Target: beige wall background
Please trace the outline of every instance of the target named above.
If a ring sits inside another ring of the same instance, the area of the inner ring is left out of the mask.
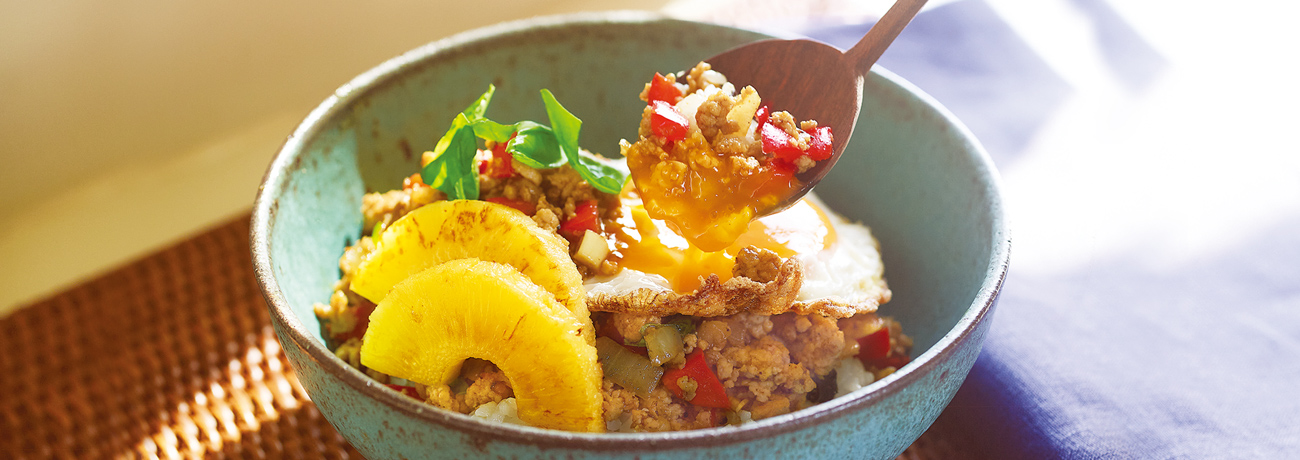
[[[660,9],[667,0],[366,1],[312,0],[194,2],[169,0],[132,0],[105,2],[84,0],[0,1],[0,217],[0,314],[246,212],[271,155],[300,119],[334,89],[366,69],[414,47],[462,31],[507,20],[585,10]]]

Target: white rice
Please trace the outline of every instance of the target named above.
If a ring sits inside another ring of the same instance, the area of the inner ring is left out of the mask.
[[[630,414],[626,413],[613,420],[607,421],[607,432],[636,432],[631,427],[629,422]]]
[[[499,423],[507,423],[526,426],[527,424],[518,418],[516,398],[506,398],[499,403],[489,402],[480,406],[471,413],[471,416]]]
[[[859,360],[855,357],[842,359],[836,370],[837,389],[836,398],[843,396],[851,392],[866,386],[874,382],[874,375],[866,370]]]

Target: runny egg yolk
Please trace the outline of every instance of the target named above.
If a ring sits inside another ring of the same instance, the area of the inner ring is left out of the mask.
[[[809,200],[802,200],[784,211],[752,221],[747,230],[731,245],[720,251],[706,252],[692,246],[665,222],[651,218],[634,191],[621,195],[621,214],[612,227],[615,240],[615,250],[611,255],[621,267],[659,275],[667,279],[675,291],[685,294],[701,287],[701,278],[715,273],[723,283],[731,277],[736,255],[745,247],[754,246],[772,251],[784,258],[800,254],[813,254],[829,248],[836,240],[835,231],[825,212]]]

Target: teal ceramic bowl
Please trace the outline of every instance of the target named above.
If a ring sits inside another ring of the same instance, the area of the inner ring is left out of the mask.
[[[326,301],[339,274],[337,261],[344,247],[360,236],[362,193],[395,188],[417,168],[421,151],[431,150],[451,119],[491,83],[498,87],[489,114],[497,120],[545,119],[538,89],[548,88],[583,121],[582,146],[609,155],[616,155],[619,138],[635,138],[642,103],[636,96],[652,73],[686,68],[727,48],[768,36],[749,31],[637,13],[620,13],[542,18],[471,31],[415,49],[361,75],[329,96],[290,136],[270,166],[256,200],[251,232],[253,259],[277,335],[302,384],[325,417],[368,458],[724,458],[747,457],[822,458],[892,458],[923,433],[951,399],[979,354],[1008,262],[1009,243],[996,171],[977,141],[947,110],[906,81],[879,69],[865,81],[862,113],[849,148],[816,191],[834,210],[872,227],[880,242],[894,299],[881,310],[899,319],[914,338],[913,362],[894,374],[842,398],[804,410],[741,426],[684,432],[633,434],[581,434],[489,423],[430,407],[381,386],[337,359],[323,344],[311,304]]]

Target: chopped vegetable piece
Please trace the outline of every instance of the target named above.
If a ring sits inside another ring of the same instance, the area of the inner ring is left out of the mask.
[[[765,106],[760,107],[756,113],[755,118],[760,128],[768,123],[768,120],[770,115],[770,111],[768,106],[764,105]]]
[[[589,230],[597,233],[601,232],[602,226],[599,217],[598,205],[596,200],[587,200],[578,203],[575,209],[575,215],[571,218],[562,223],[558,230],[559,233],[572,241],[576,240],[581,237]]]
[[[366,331],[368,327],[370,315],[374,310],[376,305],[369,301],[361,301],[357,306],[355,311],[356,321],[355,325],[352,330],[335,338],[341,343],[353,338],[361,339]]]
[[[623,346],[625,349],[648,359],[648,352],[647,348],[643,346],[639,346],[625,343]]]
[[[647,96],[648,103],[652,104],[656,101],[662,101],[671,104],[675,104],[683,98],[682,91],[668,77],[656,72],[649,85]]]
[[[410,386],[390,384],[386,384],[386,386],[400,393],[415,399],[420,400],[419,394],[415,387]]]
[[[594,269],[599,268],[611,251],[608,241],[601,235],[591,230],[586,230],[579,245],[578,249],[573,256],[574,260]]]
[[[862,365],[868,366],[878,364],[880,360],[884,360],[885,356],[889,356],[889,327],[881,327],[874,333],[868,334],[861,338],[858,338],[858,360],[862,361]]]
[[[696,331],[696,327],[690,316],[681,315],[674,315],[663,319],[662,324],[675,327],[682,336],[692,333]]]
[[[833,399],[838,391],[837,370],[833,369],[825,376],[819,376],[813,375],[813,380],[816,385],[813,391],[809,392],[805,397],[809,402],[816,403],[822,403]]]
[[[670,142],[678,141],[685,138],[688,130],[689,124],[688,120],[671,105],[663,101],[656,100],[652,102],[653,109],[654,113],[651,118],[651,128],[654,134]]]
[[[786,132],[779,127],[770,123],[766,123],[761,126],[762,147],[763,151],[773,155],[778,159],[791,164],[805,153],[794,144],[794,139]]]
[[[664,319],[661,323],[651,323],[643,325],[639,331],[642,337],[639,341],[633,342],[625,342],[626,345],[643,348],[647,346],[646,338],[650,332],[650,328],[670,326],[676,329],[680,336],[684,336],[693,332],[697,329],[689,316],[675,315]]]
[[[650,360],[627,349],[623,346],[606,337],[598,337],[595,343],[600,363],[604,372],[604,376],[617,384],[642,396],[647,396],[654,390],[664,373],[663,369],[651,363]]]
[[[688,356],[684,367],[677,369],[671,369],[665,372],[663,378],[663,385],[675,395],[697,406],[725,409],[731,408],[731,404],[727,396],[723,385],[709,366],[702,351],[697,349]],[[692,395],[685,392],[692,383],[695,387]]]
[[[419,186],[424,186],[424,183],[421,177],[420,173],[417,172],[403,179],[403,190],[409,191]]]
[[[806,131],[812,138],[807,154],[809,158],[815,161],[822,161],[830,158],[832,151],[833,135],[829,126],[821,126]]]
[[[479,164],[479,173],[486,175],[491,178],[508,178],[515,175],[515,171],[511,163],[512,155],[506,151],[507,143],[497,143],[491,150],[491,156],[485,161]]]
[[[644,338],[649,359],[656,365],[662,366],[668,364],[679,364],[685,361],[684,346],[681,334],[676,327],[669,325],[649,325],[644,330]]]

